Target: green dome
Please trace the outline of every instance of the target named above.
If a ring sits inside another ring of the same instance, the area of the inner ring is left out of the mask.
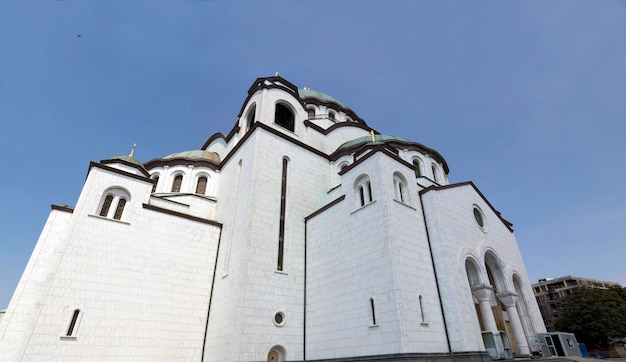
[[[110,159],[113,160],[119,160],[126,161],[126,162],[134,164],[143,168],[144,166],[141,162],[132,156],[128,155],[121,155],[119,156],[115,156]]]
[[[308,88],[303,89],[298,89],[300,99],[314,98],[319,100],[323,102],[331,102],[335,103],[344,108],[348,108],[344,104],[335,98],[331,96],[321,92],[312,90]]]
[[[218,164],[220,163],[220,159],[219,155],[213,152],[202,150],[191,150],[189,151],[179,152],[164,157],[163,159],[183,158],[207,160],[212,162]]]
[[[357,138],[351,141],[346,142],[339,147],[338,149],[346,148],[361,144],[368,143],[373,144],[372,139],[372,135],[368,136],[365,136]],[[378,134],[374,136],[376,144],[383,143],[390,140],[394,140],[406,142],[410,142],[409,140],[391,135],[386,135]]]

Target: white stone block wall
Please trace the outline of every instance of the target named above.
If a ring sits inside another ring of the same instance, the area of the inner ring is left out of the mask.
[[[479,261],[481,268],[485,268],[485,254],[488,250],[498,257],[504,268],[508,292],[515,292],[512,281],[513,275],[518,275],[524,284],[530,285],[520,252],[513,233],[509,230],[485,201],[470,184],[429,191],[422,196],[437,272],[439,277],[443,303],[449,328],[453,350],[462,351],[483,350],[484,346],[480,337],[480,329],[465,268],[465,260],[470,256]],[[523,297],[528,303],[529,318],[535,331],[527,331],[529,341],[537,331],[545,329],[529,286],[524,291]],[[478,225],[473,214],[474,204],[481,209],[485,217],[485,233]]]
[[[67,229],[73,214],[64,211],[52,210],[44,227],[23,274],[14,293],[0,326],[0,355],[8,361],[20,359],[25,350],[32,331],[42,310],[44,301],[55,275],[56,268],[62,258],[67,242]]]
[[[219,232],[219,227],[146,209],[142,205],[149,196],[152,184],[92,167],[80,197],[63,236],[67,242],[56,265],[39,312],[33,315],[35,326],[25,348],[18,352],[17,359],[108,360],[115,359],[186,360],[199,358],[201,353],[211,282]],[[103,192],[113,184],[128,190],[131,196],[120,221],[95,216]],[[75,309],[80,309],[80,317],[71,338],[62,338],[66,332]],[[38,246],[44,250],[57,241],[43,234]],[[48,258],[45,262],[55,262]]]

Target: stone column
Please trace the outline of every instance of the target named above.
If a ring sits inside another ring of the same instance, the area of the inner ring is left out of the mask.
[[[518,348],[518,354],[522,356],[530,355],[530,351],[517,308],[517,295],[512,293],[497,296],[500,301],[505,305],[509,318],[514,338]]]
[[[491,306],[491,297],[493,292],[493,288],[488,285],[481,284],[481,285],[472,286],[472,292],[473,296],[477,298],[479,302],[479,306],[481,311],[482,320],[486,331],[497,332],[498,330]]]

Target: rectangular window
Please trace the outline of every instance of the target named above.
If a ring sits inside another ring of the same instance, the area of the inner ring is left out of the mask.
[[[79,314],[80,314],[80,310],[79,309],[75,309],[77,310],[74,310],[71,321],[66,334],[67,337],[71,337],[74,336],[75,329]]]

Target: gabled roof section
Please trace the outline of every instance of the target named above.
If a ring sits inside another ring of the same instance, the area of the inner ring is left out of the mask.
[[[99,161],[102,164],[112,164],[116,163],[123,164],[137,169],[145,176],[149,177],[150,175],[145,166],[137,159],[130,155],[123,155],[119,156],[115,156],[109,159]]]
[[[468,181],[460,183],[452,184],[442,186],[430,186],[418,192],[421,195],[430,192],[437,191],[441,191],[449,189],[467,186],[471,186],[489,207],[498,217],[509,231],[513,232],[513,224],[502,217],[500,212],[493,207],[493,206],[476,186],[472,181]]]
[[[237,118],[241,117],[245,108],[253,94],[260,90],[267,89],[281,89],[293,95],[296,100],[299,100],[302,106],[305,107],[305,103],[301,100],[298,94],[298,88],[294,85],[280,76],[276,75],[276,76],[269,77],[257,78],[252,85],[248,90],[248,95],[246,99],[243,103]]]
[[[423,154],[428,155],[442,164],[445,173],[449,173],[449,168],[446,161],[441,154],[435,150],[425,146],[419,143],[410,141],[399,137],[388,135],[382,135],[375,132],[375,141],[372,142],[372,136],[363,136],[347,142],[338,147],[339,148],[328,157],[332,160],[335,160],[344,155],[361,152],[364,148],[370,148],[375,145],[384,145],[400,149],[404,149],[415,150]]]

